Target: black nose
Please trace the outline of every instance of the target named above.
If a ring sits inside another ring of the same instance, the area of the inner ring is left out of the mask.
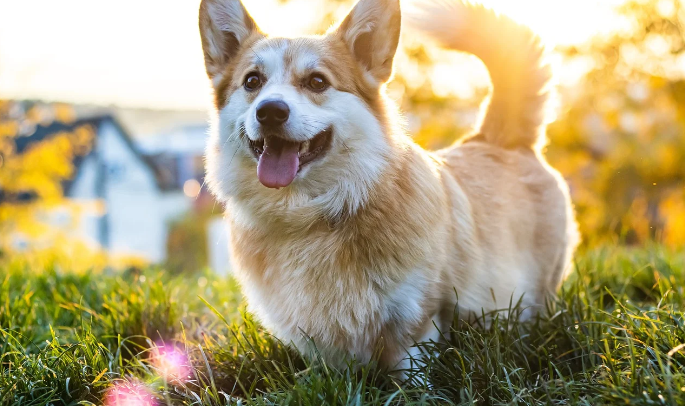
[[[280,126],[288,120],[290,111],[289,106],[284,102],[280,100],[266,100],[259,103],[256,114],[257,119],[262,125],[271,126]]]

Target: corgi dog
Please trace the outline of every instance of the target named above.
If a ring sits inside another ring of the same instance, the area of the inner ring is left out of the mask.
[[[311,356],[312,342],[323,360],[343,367],[350,358],[366,364],[373,359],[388,369],[406,368],[417,353],[414,343],[440,339],[440,332],[449,330],[456,307],[461,315],[506,310],[512,301],[527,309],[521,317],[528,317],[543,307],[546,298],[555,293],[568,269],[579,238],[567,186],[561,175],[547,164],[542,154],[552,71],[546,62],[540,39],[529,29],[482,6],[456,0],[425,0],[410,21],[446,48],[476,54],[488,67],[493,88],[475,132],[448,148],[430,153],[416,145],[405,131],[397,107],[386,97],[385,86],[392,76],[402,19],[399,0],[359,0],[343,21],[323,35],[294,38],[271,38],[260,29],[239,0],[202,0],[198,19],[207,73],[212,84],[216,109],[206,156],[207,182],[214,196],[224,204],[234,271],[253,314],[277,337]]]

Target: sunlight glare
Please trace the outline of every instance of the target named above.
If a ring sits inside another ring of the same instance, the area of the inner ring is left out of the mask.
[[[68,0],[62,1],[36,0],[29,2],[0,2],[0,89],[0,97],[48,99],[108,105],[148,106],[158,108],[207,108],[211,102],[211,93],[206,76],[197,23],[198,0],[170,3],[163,0],[123,0],[115,3],[86,0]],[[626,25],[612,9],[626,0],[477,0],[532,27],[550,44],[571,44],[584,41],[598,33],[606,33]],[[273,36],[294,36],[319,32],[325,28],[324,16],[332,16],[339,21],[349,9],[350,2],[337,2],[330,0],[244,0],[245,5],[263,30]],[[475,69],[469,64],[459,67],[459,75],[451,74],[447,68],[436,66],[435,73],[447,81],[440,84],[440,93],[467,94],[463,84],[474,74],[462,72]],[[435,63],[458,65],[464,58],[440,57]],[[398,71],[402,76],[413,68],[398,57]],[[423,72],[408,72],[415,77],[414,83],[421,83]],[[404,34],[405,44],[415,39],[413,34]],[[418,0],[400,0],[408,4]],[[471,85],[478,87],[483,80]]]
[[[595,34],[605,34],[622,27],[622,21],[615,13],[614,8],[626,0],[520,0],[516,1],[506,0],[482,0],[482,3],[513,18],[518,21],[529,26],[539,34],[545,42],[555,45],[559,44],[567,45],[585,41]]]
[[[546,42],[553,44],[571,44],[584,41],[596,34],[607,33],[622,27],[622,21],[615,15],[614,8],[627,0],[475,0],[475,2],[483,4],[509,16],[518,21],[529,26],[541,35]],[[291,37],[301,35],[311,34],[320,17],[327,11],[323,1],[301,0],[290,0],[284,3],[273,0],[253,0],[244,2],[247,8],[263,30],[273,36]],[[339,18],[343,17],[347,8],[343,6],[335,10],[334,15]],[[421,0],[401,0],[404,5],[420,4]]]
[[[324,15],[325,9],[323,1],[301,0],[290,0],[286,3],[281,3],[275,0],[252,0],[244,2],[246,8],[262,30],[273,37],[291,37],[312,34],[320,16]]]

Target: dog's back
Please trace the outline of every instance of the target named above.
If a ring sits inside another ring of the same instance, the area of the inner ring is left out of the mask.
[[[471,280],[476,290],[491,291],[486,297],[494,295],[496,301],[490,309],[507,308],[515,286],[514,300],[518,300],[516,293],[525,292],[524,307],[542,304],[547,296],[555,293],[569,265],[572,253],[579,240],[567,188],[560,175],[531,150],[519,149],[509,150],[483,142],[471,141],[440,152],[445,164],[444,168],[457,181],[449,187],[457,206],[453,216],[454,234],[468,240],[467,250],[462,242],[457,249],[461,260],[468,263],[463,269],[476,271]],[[462,302],[463,307],[473,307]]]

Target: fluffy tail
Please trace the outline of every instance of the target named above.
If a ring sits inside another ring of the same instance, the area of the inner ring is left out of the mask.
[[[468,3],[461,0],[419,0],[416,8],[405,21],[426,33],[447,48],[473,54],[483,61],[489,72],[493,88],[487,107],[483,109],[479,132],[487,142],[506,148],[526,147],[539,148],[544,141],[547,107],[550,98],[552,71],[550,65],[544,61],[544,48],[539,37],[527,27],[480,5]]]

